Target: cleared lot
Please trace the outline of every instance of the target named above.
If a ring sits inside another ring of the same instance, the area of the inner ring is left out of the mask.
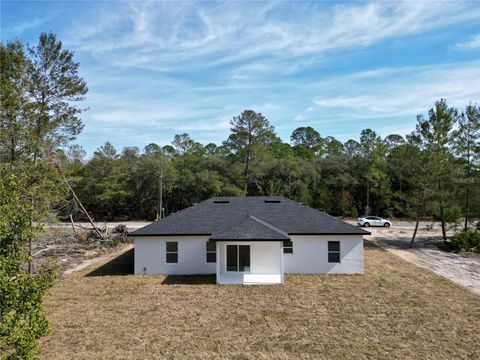
[[[96,264],[71,275],[57,284],[46,300],[46,308],[52,327],[52,333],[42,341],[42,356],[47,359],[66,358],[96,359],[101,358],[139,359],[152,358],[276,358],[416,358],[429,359],[480,358],[478,315],[480,297],[431,272],[404,261],[394,255],[366,242],[365,250],[366,272],[365,276],[287,276],[284,286],[221,286],[213,284],[213,277],[145,277],[128,275],[131,271],[131,251],[104,265]]]

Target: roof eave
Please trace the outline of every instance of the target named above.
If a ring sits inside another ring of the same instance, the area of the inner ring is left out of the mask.
[[[136,234],[133,232],[134,233],[130,233],[126,236],[131,237],[147,237],[158,236],[162,237],[173,236],[209,236],[212,234],[210,233],[164,233],[158,234],[160,233],[144,234]]]
[[[266,241],[279,241],[281,242],[291,240],[290,238],[286,238],[280,239],[277,238],[273,239],[246,239],[232,238],[228,239],[224,238],[209,238],[210,241],[240,241],[238,242],[247,241],[261,241],[259,242]]]
[[[309,233],[303,232],[291,232],[287,234],[291,235],[371,235],[371,233],[367,231],[363,231],[365,232],[307,232]]]

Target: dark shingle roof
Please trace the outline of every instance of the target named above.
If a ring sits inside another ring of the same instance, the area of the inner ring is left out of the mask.
[[[207,200],[185,209],[137,230],[130,234],[131,236],[174,235],[210,235],[212,240],[270,239],[281,240],[288,239],[288,235],[329,234],[358,234],[365,235],[370,233],[324,213],[283,197],[275,197],[253,196],[251,197],[218,197]]]
[[[210,239],[213,240],[290,240],[288,234],[284,231],[249,214],[243,221],[241,220],[234,226],[218,233],[213,233]]]

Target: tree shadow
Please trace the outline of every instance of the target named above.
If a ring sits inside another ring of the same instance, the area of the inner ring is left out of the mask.
[[[163,281],[162,280],[162,285],[199,285],[216,284],[216,275],[167,275]]]
[[[363,241],[364,249],[372,249],[385,251],[385,249],[381,248],[377,243],[376,245],[373,241],[367,240],[366,239]]]
[[[132,248],[99,267],[84,276],[119,276],[134,275],[134,248]]]

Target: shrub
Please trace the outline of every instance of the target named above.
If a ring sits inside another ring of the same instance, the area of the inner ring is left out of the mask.
[[[38,350],[38,339],[47,334],[50,326],[43,311],[43,304],[42,297],[53,284],[55,273],[53,269],[39,269],[36,274],[30,274],[25,271],[24,264],[26,257],[18,253],[0,254],[0,358],[23,359],[31,358]]]
[[[458,252],[476,252],[476,253],[480,252],[480,232],[472,231],[458,231],[453,237],[446,241],[445,245],[445,249],[449,251]]]

